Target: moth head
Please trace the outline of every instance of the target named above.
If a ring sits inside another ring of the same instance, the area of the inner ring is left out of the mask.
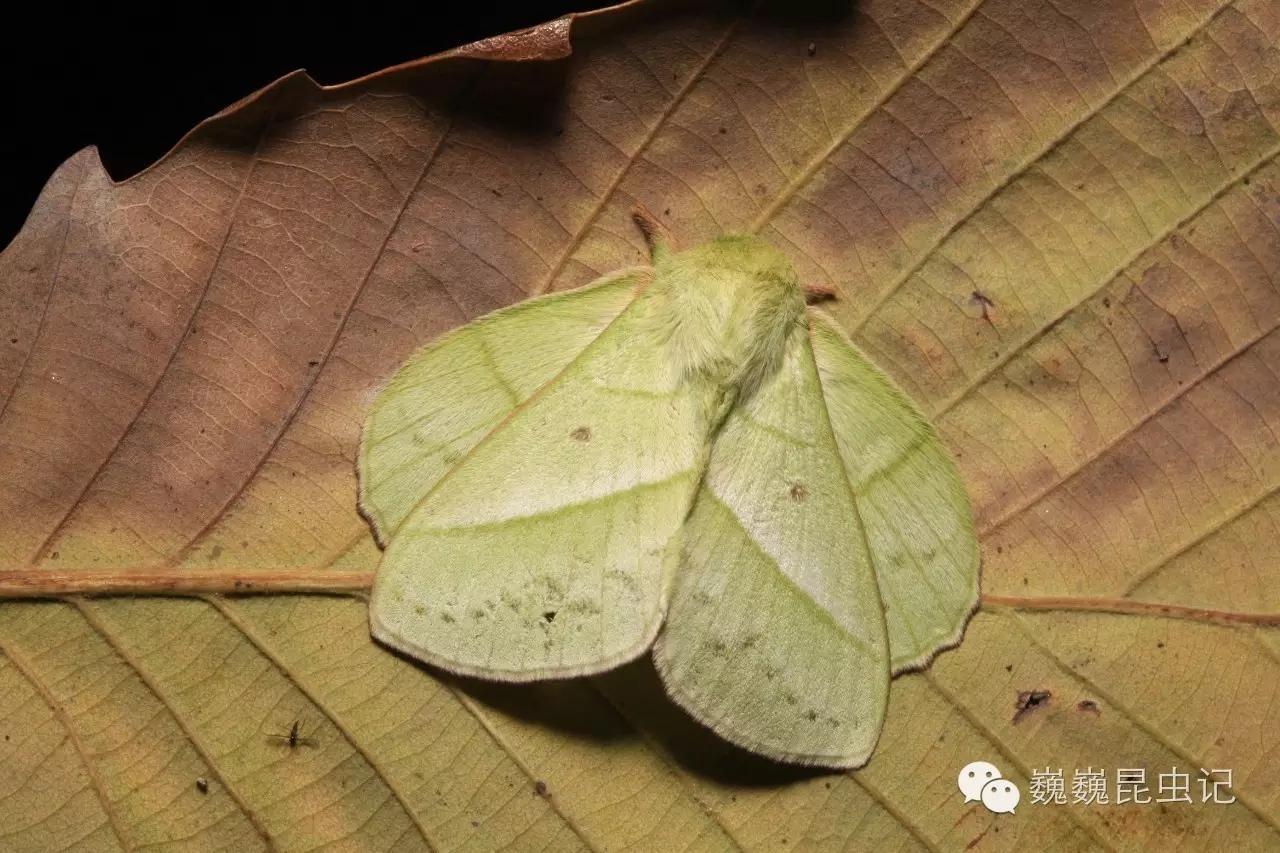
[[[658,259],[654,270],[664,306],[663,326],[673,351],[688,373],[703,375],[720,384],[736,386],[746,394],[780,366],[789,335],[798,330],[806,301],[793,267],[787,257],[763,239],[750,235],[729,235]]]

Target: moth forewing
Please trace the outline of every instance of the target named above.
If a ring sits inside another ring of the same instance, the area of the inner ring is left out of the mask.
[[[531,299],[472,322],[415,351],[375,398],[362,432],[359,463],[360,509],[372,524],[381,545],[387,544],[413,506],[492,429],[575,359],[634,298],[638,288],[652,276],[648,270],[624,270],[579,289]]]
[[[676,575],[667,620],[655,648],[655,661],[673,699],[730,742],[779,760],[839,767],[857,766],[866,761],[878,738],[885,712],[889,675],[887,643],[878,590],[857,512],[826,413],[807,334],[802,326],[791,336],[781,369],[732,409],[712,445],[708,467],[692,511],[681,532],[681,565]]]
[[[688,381],[671,361],[662,357],[650,329],[649,305],[644,291],[558,374],[493,428],[419,501],[393,536],[380,565],[371,600],[371,622],[377,638],[422,660],[462,674],[516,681],[573,676],[606,670],[641,655],[651,644],[663,616],[665,551],[687,513],[705,458],[706,422],[705,387]]]
[[[954,463],[935,429],[908,397],[849,340],[823,311],[809,309],[813,348],[826,407],[866,535],[885,609],[892,665],[895,674],[927,664],[938,652],[959,642],[968,619],[978,605],[979,553],[969,500]]]

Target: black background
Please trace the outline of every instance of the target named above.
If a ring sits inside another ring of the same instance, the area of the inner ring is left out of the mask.
[[[6,101],[0,117],[0,248],[8,244],[21,226],[44,183],[62,161],[85,146],[96,145],[108,173],[116,180],[127,178],[159,159],[196,123],[289,72],[303,67],[321,84],[337,83],[481,38],[540,23],[566,13],[604,7],[610,3],[585,0],[550,2],[508,2],[464,0],[441,4],[427,0],[390,11],[356,3],[341,7],[296,4],[294,17],[262,17],[262,11],[184,3],[132,15],[115,7],[88,14],[65,7],[43,9],[31,3],[23,5],[33,14],[22,21],[11,16],[0,42],[0,73]]]

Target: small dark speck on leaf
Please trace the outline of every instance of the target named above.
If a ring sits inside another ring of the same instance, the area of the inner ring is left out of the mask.
[[[1052,695],[1050,691],[1037,689],[1028,691],[1019,691],[1015,705],[1015,712],[1010,722],[1017,724],[1024,715],[1037,708],[1048,703]]]
[[[1013,664],[1006,664],[1005,668],[1007,672],[1012,672],[1013,670]]]
[[[665,216],[670,216],[671,212],[670,208],[665,208],[663,212]]]
[[[537,795],[543,797],[549,797],[549,792],[548,787],[545,781],[537,780],[534,786],[534,790]]]
[[[981,312],[981,318],[989,323],[992,322],[990,317],[989,310],[996,304],[992,300],[979,290],[973,290],[970,297],[971,301],[979,307]]]
[[[207,779],[204,777],[199,777],[195,780],[195,784],[200,793],[207,794],[209,789],[209,785]]]
[[[1091,713],[1100,716],[1100,709],[1096,701],[1089,699],[1079,701],[1076,707],[1077,711],[1084,713]]]
[[[10,343],[13,344],[17,344],[19,340],[19,339],[15,337],[10,339]]]
[[[548,623],[553,623],[557,615],[557,611],[547,611],[542,614],[544,620]]]
[[[585,442],[590,440],[592,435],[590,428],[586,426],[580,426],[571,432],[569,436],[578,441]]]
[[[311,367],[315,367],[319,365],[319,360],[309,360],[307,364]]]
[[[1153,351],[1159,363],[1164,364],[1169,361],[1169,355],[1161,350],[1158,344],[1154,343],[1152,345]]]
[[[797,502],[802,501],[807,497],[808,493],[806,487],[800,483],[794,483],[790,489],[789,493],[792,499]]]
[[[727,134],[727,129],[723,126],[722,126],[718,128],[718,132],[722,135]]]
[[[1156,643],[1156,647],[1161,649],[1165,647],[1165,643],[1163,641],[1159,641]]]

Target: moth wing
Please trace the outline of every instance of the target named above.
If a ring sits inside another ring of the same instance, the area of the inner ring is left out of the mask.
[[[586,674],[606,670],[642,653],[651,645],[664,613],[667,547],[688,511],[706,455],[706,404],[698,383],[684,382],[677,365],[659,355],[647,316],[651,302],[643,291],[566,367],[486,434],[413,508],[391,538],[376,577],[370,608],[373,634],[382,641],[420,659],[458,673],[515,681]]]
[[[649,278],[648,270],[631,270],[609,276],[580,289],[531,299],[476,320],[415,351],[377,396],[366,419],[360,446],[360,509],[371,522],[380,543],[385,544],[409,512],[456,462],[517,407],[568,365],[634,298],[638,287]]]
[[[707,470],[690,515],[680,533],[679,564],[673,580],[668,619],[655,647],[655,661],[671,698],[729,741],[779,760],[839,767],[859,766],[868,758],[878,738],[887,704],[889,671],[885,630],[878,590],[854,502],[827,417],[808,336],[798,329],[792,336],[781,369],[732,409],[712,444]]]
[[[952,459],[933,427],[903,392],[847,338],[841,329],[820,311],[809,311],[814,352],[827,409],[868,540],[886,614],[893,674],[926,665],[937,653],[958,643],[978,600],[979,553],[969,500]]]

